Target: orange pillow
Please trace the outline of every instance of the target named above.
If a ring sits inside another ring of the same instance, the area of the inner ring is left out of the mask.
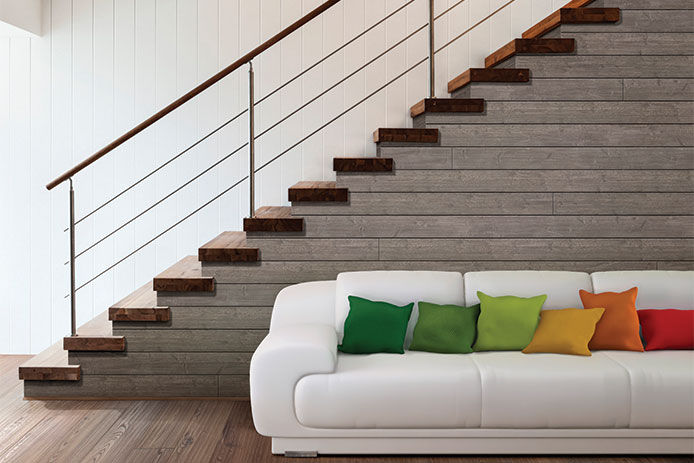
[[[578,291],[585,309],[596,308],[604,308],[605,312],[598,322],[593,336],[588,346],[590,350],[619,350],[644,351],[639,334],[639,321],[635,305],[638,288],[635,287],[621,293],[609,292],[595,294],[582,290]]]

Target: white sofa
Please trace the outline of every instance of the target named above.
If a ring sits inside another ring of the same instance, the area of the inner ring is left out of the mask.
[[[348,309],[348,294],[401,305],[415,301],[469,305],[477,303],[477,290],[493,295],[548,296],[543,309],[581,307],[579,289],[595,292],[622,291],[638,285],[637,307],[694,309],[694,272],[664,271],[634,271],[593,273],[536,271],[471,272],[464,275],[453,272],[405,272],[385,271],[340,273],[336,281],[311,282],[290,286],[279,292],[273,310],[270,332],[253,355],[250,369],[251,401],[254,424],[260,434],[272,437],[272,453],[301,455],[328,454],[424,453],[428,454],[611,453],[694,453],[694,353],[690,351],[655,351],[651,352],[595,351],[591,357],[513,352],[484,352],[469,354],[442,354],[407,351],[403,354],[350,355],[337,352]],[[408,347],[418,314],[415,304],[404,345]]]

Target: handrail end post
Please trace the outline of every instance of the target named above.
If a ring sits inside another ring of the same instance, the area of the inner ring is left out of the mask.
[[[71,316],[71,335],[76,337],[76,322],[75,271],[75,219],[74,196],[74,191],[72,177],[69,177],[69,213],[70,221],[69,225],[70,237],[70,294]]]
[[[435,29],[434,22],[435,24],[434,7],[434,0],[429,0],[429,98],[435,98],[435,62],[434,58],[435,52]]]
[[[255,214],[255,148],[254,105],[254,73],[252,61],[249,61],[249,145],[249,218],[253,218]]]

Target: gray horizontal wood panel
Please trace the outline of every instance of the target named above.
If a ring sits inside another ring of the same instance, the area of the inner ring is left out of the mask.
[[[620,124],[593,125],[589,124],[574,125],[570,124],[496,124],[492,125],[474,124],[462,126],[437,125],[440,131],[442,146],[591,146],[694,146],[694,131],[692,125]]]
[[[111,398],[128,397],[136,398],[163,397],[214,397],[218,395],[218,376],[214,375],[83,375],[81,380],[77,382],[53,381],[25,381],[24,386],[25,397],[107,397]]]
[[[374,239],[353,239],[349,238],[333,239],[315,239],[309,240],[297,238],[250,238],[246,240],[249,246],[260,247],[263,261],[282,260],[374,260],[378,258],[378,241]]]
[[[627,170],[638,169],[694,169],[694,152],[693,148],[670,147],[650,147],[646,148],[634,147],[625,148],[615,147],[553,147],[549,148],[537,147],[469,147],[467,148],[453,148],[452,167],[456,169],[619,169]]]
[[[219,388],[218,392],[220,397],[233,397],[244,398],[249,397],[250,394],[249,375],[219,375]]]
[[[668,32],[687,33],[694,32],[694,11],[688,10],[625,10],[621,12],[621,19],[617,24],[609,23],[567,24],[560,25],[562,34],[572,32],[591,32],[634,33],[643,32],[653,33]],[[612,44],[609,42],[605,42],[606,47]]]
[[[455,98],[482,98],[488,101],[506,101],[510,100],[525,101],[539,100],[544,101],[609,101],[622,99],[622,79],[549,79],[537,78],[531,69],[532,80],[527,83],[472,83],[451,95]]]
[[[689,101],[694,100],[694,79],[624,79],[624,100],[684,100]]]
[[[380,239],[380,255],[382,260],[458,260],[462,258],[473,260],[590,260],[694,260],[694,240],[689,239],[505,239]]]
[[[576,26],[576,31],[565,31],[566,26],[562,26],[561,37],[576,39],[576,50],[578,55],[689,55],[694,54],[694,34],[686,33],[626,33],[602,32],[588,32],[580,26]]]
[[[340,272],[382,270],[433,270],[466,272],[471,271],[502,270],[554,270],[577,271],[643,270],[656,269],[656,262],[633,261],[627,262],[593,261],[474,261],[461,260],[459,261],[370,261],[357,262],[351,261],[323,261],[311,262],[307,261],[265,262],[253,267],[243,267],[228,265],[209,266],[208,270],[220,282],[238,282],[247,281],[271,283],[293,284],[307,281],[334,280]]]
[[[193,352],[189,353],[173,352],[81,352],[69,354],[69,362],[73,365],[80,365],[83,375],[107,374],[112,375],[203,375],[234,374],[247,375],[252,353],[218,352]]]
[[[360,175],[337,176],[338,186],[348,187],[353,192],[542,192],[546,191],[559,192],[595,192],[620,191],[689,192],[694,191],[694,170],[637,170],[633,171],[609,170],[412,170],[398,172],[396,175],[380,176]]]
[[[499,67],[506,67],[528,68],[532,69],[532,78],[690,78],[694,77],[694,56],[603,56],[549,55],[519,55],[501,63]]]
[[[167,322],[113,322],[113,328],[118,329],[241,329],[265,329],[269,324],[272,307],[190,307],[175,307],[170,307],[171,319]]]
[[[350,194],[349,204],[337,205],[325,203],[292,204],[292,213],[299,216],[318,215],[460,215],[505,214],[517,215],[530,214],[547,214],[552,212],[552,193],[363,193],[355,192]]]
[[[681,261],[665,261],[657,263],[657,270],[674,270],[685,271],[694,270],[694,262],[692,261],[685,262]]]
[[[114,335],[126,337],[126,352],[253,352],[267,334],[267,330],[133,330],[113,329]]]
[[[306,237],[319,238],[348,236],[369,238],[452,237],[648,237],[694,237],[694,216],[525,216],[311,216],[305,218]]]
[[[232,307],[239,306],[260,307],[273,306],[275,297],[282,288],[282,286],[261,284],[217,284],[214,293],[174,293],[158,292],[157,296],[158,304],[163,306],[182,307],[195,306],[199,307],[220,306]]]
[[[379,147],[379,156],[393,159],[395,169],[401,170],[426,168],[429,169],[446,169],[451,167],[451,148],[427,147]]]
[[[694,214],[694,194],[688,193],[554,193],[554,214],[603,215],[689,215]]]
[[[616,7],[625,10],[631,10],[652,9],[656,10],[673,9],[694,9],[694,3],[690,0],[597,0],[589,4],[588,7]]]
[[[656,124],[677,123],[685,123],[690,124],[694,122],[694,105],[690,102],[655,102],[625,101],[621,102],[573,101],[539,101],[509,102],[491,101],[486,103],[486,111],[482,113],[427,113],[419,117],[428,128],[434,124],[600,124],[637,124],[652,123]]]

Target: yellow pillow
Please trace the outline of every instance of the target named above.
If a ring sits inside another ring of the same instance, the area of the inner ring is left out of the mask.
[[[540,314],[540,320],[532,340],[522,353],[552,353],[591,356],[588,344],[593,336],[597,322],[598,322],[606,309],[601,308],[583,309],[568,308],[557,310],[543,310]]]

